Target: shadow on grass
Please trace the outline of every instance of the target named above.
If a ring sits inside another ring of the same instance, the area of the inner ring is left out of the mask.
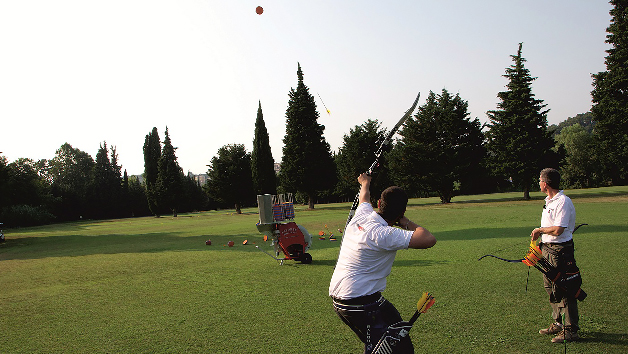
[[[221,251],[236,250],[246,252],[259,252],[255,247],[256,243],[261,244],[265,242],[260,239],[252,239],[250,234],[238,234],[226,236],[217,235],[181,236],[177,233],[167,233],[127,234],[89,235],[76,235],[60,236],[8,238],[0,246],[0,260],[29,259],[40,259],[52,257],[74,257],[101,254],[146,253],[154,253],[172,251]],[[204,241],[212,239],[212,245],[208,246]],[[229,241],[234,241],[234,247],[227,247]],[[248,239],[250,241],[247,245],[243,245],[243,241]]]
[[[457,240],[477,240],[486,239],[509,238],[519,238],[528,236],[533,229],[530,227],[519,227],[515,228],[493,228],[489,229],[483,228],[471,228],[462,230],[458,230],[438,232],[438,241]],[[589,234],[604,233],[624,233],[628,232],[628,226],[608,225],[593,225],[589,224],[578,229],[574,235],[578,235],[578,237],[585,237]]]
[[[482,195],[454,196],[450,204],[454,205],[459,204],[486,204],[496,202],[528,202],[543,201],[546,196],[544,195],[532,195],[530,199],[524,199],[523,196],[505,196],[501,193],[497,193],[493,195],[489,194]],[[565,192],[571,199],[585,199],[604,198],[628,196],[628,192],[620,190],[588,189],[589,190],[582,189],[580,190],[569,190]],[[427,200],[432,198],[430,198],[414,198],[409,200],[408,206],[426,206],[443,205],[437,198],[432,202]],[[470,199],[458,200],[461,198],[468,198]]]
[[[597,332],[593,332],[585,331],[582,335],[579,342],[593,343],[601,343],[605,344],[614,345],[624,346],[628,347],[628,333],[613,333]]]
[[[5,242],[0,245],[0,260],[29,259],[41,259],[51,257],[74,257],[98,254],[153,253],[173,251],[217,251],[260,252],[255,245],[269,252],[274,249],[269,242],[264,242],[261,235],[244,234],[184,236],[180,233],[166,232],[162,233],[90,235],[83,234],[75,235],[38,237],[34,236],[13,238],[9,236]],[[530,229],[525,227],[487,229],[483,228],[474,228],[439,232],[437,236],[439,241],[471,240],[519,238],[529,235]],[[577,231],[578,237],[585,237],[589,234],[604,233],[628,233],[628,226],[622,225],[587,225]],[[315,237],[309,252],[340,247],[341,237],[336,241],[320,240]],[[398,260],[395,265],[402,266],[419,266],[430,265],[421,260]],[[313,264],[326,265],[334,265],[337,260],[315,260]],[[204,245],[207,239],[212,240],[212,246]],[[229,241],[234,241],[234,247],[227,247]],[[243,240],[248,240],[248,245],[243,245]]]
[[[396,267],[409,267],[424,266],[428,266],[444,264],[448,263],[448,261],[423,260],[413,259],[405,259],[401,260],[395,260],[393,266]]]

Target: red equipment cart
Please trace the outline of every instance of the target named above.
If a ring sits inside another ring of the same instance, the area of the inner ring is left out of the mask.
[[[265,239],[270,239],[274,247],[275,255],[270,254],[257,246],[255,246],[282,264],[284,260],[295,260],[305,264],[312,263],[312,257],[307,251],[310,247],[312,242],[312,238],[308,231],[302,226],[293,221],[295,217],[294,206],[294,202],[291,194],[286,194],[274,195],[266,194],[257,196],[260,219],[256,225],[259,232],[265,235]],[[278,258],[281,251],[284,255],[284,258]]]

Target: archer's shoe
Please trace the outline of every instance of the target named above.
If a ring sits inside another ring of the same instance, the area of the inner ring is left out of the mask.
[[[539,330],[540,335],[541,334],[548,335],[554,335],[560,333],[563,329],[561,324],[557,323],[552,323],[550,327],[548,328]]]
[[[579,335],[575,332],[565,331],[561,331],[558,335],[551,339],[552,343],[559,343],[575,341],[579,339]]]

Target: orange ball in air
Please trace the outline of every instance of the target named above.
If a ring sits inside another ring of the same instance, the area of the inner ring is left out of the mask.
[[[256,11],[257,14],[260,15],[263,13],[263,8],[261,6],[257,6]]]

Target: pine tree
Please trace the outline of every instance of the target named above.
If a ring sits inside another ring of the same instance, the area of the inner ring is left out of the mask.
[[[129,203],[130,215],[135,217],[152,215],[152,211],[148,208],[145,185],[141,184],[139,180],[136,176],[131,176],[128,183],[129,195]]]
[[[121,194],[120,198],[121,208],[121,216],[126,217],[130,217],[131,215],[130,195],[129,190],[129,180],[126,168],[124,170],[122,181]]]
[[[283,140],[284,144],[280,175],[281,184],[285,191],[301,192],[307,196],[310,210],[314,208],[314,201],[318,193],[331,189],[335,184],[335,167],[330,148],[323,135],[324,126],[317,123],[319,117],[314,98],[309,92],[309,88],[303,83],[303,73],[299,63],[297,72],[298,80],[297,88],[290,91],[288,107],[286,113],[286,133]]]
[[[337,169],[338,180],[335,191],[337,195],[341,196],[343,199],[352,200],[355,196],[359,189],[357,178],[360,174],[368,170],[375,158],[375,153],[381,144],[386,132],[377,120],[368,119],[364,124],[351,128],[349,134],[345,134],[343,138],[343,144],[335,158]],[[382,187],[390,185],[388,176],[386,159],[380,160],[382,166],[374,177],[371,184],[371,196],[376,199],[381,195]]]
[[[457,94],[453,96],[444,88],[439,96],[430,91],[425,105],[421,106],[415,116],[407,121],[400,133],[402,139],[397,145],[397,152],[395,162],[395,176],[401,177],[402,184],[411,191],[416,191],[423,188],[438,193],[442,203],[450,203],[459,185],[475,184],[474,177],[478,176],[479,167],[484,155],[483,136],[479,119],[470,120],[468,110],[468,103]]]
[[[158,174],[158,163],[161,156],[161,144],[158,132],[155,126],[150,133],[146,135],[143,148],[144,160],[144,178],[146,190],[146,194],[149,210],[156,216],[160,214],[160,211],[157,203],[157,199],[155,187]]]
[[[117,156],[115,147],[112,147],[112,156],[110,160],[106,142],[102,143],[96,155],[93,176],[93,181],[91,189],[91,205],[94,213],[93,217],[100,218],[112,218],[120,216],[120,198],[122,186],[121,183],[120,168],[117,164]]]
[[[596,124],[594,132],[598,142],[600,156],[604,174],[613,185],[625,185],[628,181],[628,0],[611,0],[610,3],[615,7],[610,10],[611,17],[611,23],[607,29],[606,43],[611,44],[612,48],[608,49],[605,61],[607,70],[593,75],[592,110]]]
[[[172,212],[173,217],[177,217],[177,212],[181,203],[183,202],[184,195],[183,180],[184,175],[182,170],[178,163],[175,153],[176,148],[173,147],[169,134],[167,126],[161,155],[158,162],[158,173],[155,185],[155,191],[158,205]]]
[[[512,179],[513,184],[517,187],[523,189],[525,199],[530,199],[530,190],[541,169],[545,167],[559,167],[557,166],[547,166],[554,143],[548,130],[547,116],[548,110],[543,110],[546,106],[543,101],[535,98],[532,92],[531,84],[536,78],[530,76],[529,70],[525,68],[524,63],[526,59],[522,57],[522,43],[520,43],[517,55],[510,55],[515,63],[507,69],[505,77],[510,81],[507,85],[507,91],[499,92],[498,97],[501,101],[498,105],[498,110],[486,112],[490,118],[489,129],[487,135],[487,148],[492,169],[504,179]]]
[[[276,177],[274,169],[274,161],[269,141],[269,137],[263,117],[262,109],[260,100],[255,125],[255,134],[253,142],[253,149],[251,155],[251,171],[256,194],[276,194]]]

